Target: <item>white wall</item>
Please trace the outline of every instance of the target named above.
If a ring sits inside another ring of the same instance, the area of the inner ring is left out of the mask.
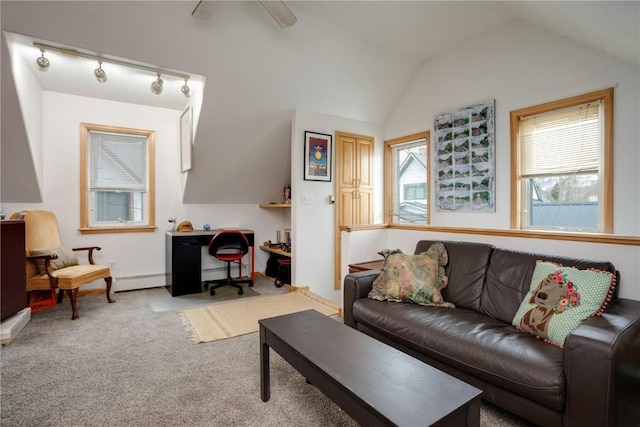
[[[254,230],[256,243],[275,238],[275,230],[286,227],[285,219],[280,215],[268,213],[253,204],[183,204],[179,143],[179,118],[183,111],[178,111],[88,98],[51,92],[44,92],[43,104],[44,108],[43,123],[44,134],[43,155],[43,202],[27,204],[13,203],[3,204],[4,212],[10,213],[25,209],[34,210],[39,209],[52,211],[57,215],[62,241],[65,246],[101,246],[102,250],[96,253],[95,262],[104,264],[114,260],[116,267],[112,274],[116,278],[114,290],[133,289],[143,287],[164,286],[165,256],[165,234],[168,217],[177,217],[179,221],[190,220],[196,228],[201,229],[203,224],[208,223],[214,228],[240,227]],[[80,211],[79,197],[80,191],[80,126],[81,122],[152,130],[156,131],[156,221],[158,228],[154,233],[126,233],[81,235],[79,231]],[[257,248],[256,253],[256,271],[264,271],[267,255]],[[204,268],[221,266],[208,256],[203,248]],[[104,285],[96,281],[91,287]],[[215,182],[210,185],[224,185]]]
[[[455,213],[432,211],[431,224],[446,226],[472,226],[494,228],[510,228],[510,156],[509,111],[615,86],[614,155],[614,229],[616,234],[635,235],[640,234],[640,194],[636,188],[640,178],[640,129],[638,125],[640,94],[640,71],[638,66],[620,60],[523,23],[514,23],[494,31],[472,42],[423,64],[401,98],[385,125],[385,139],[399,137],[427,129],[433,130],[433,119],[439,113],[490,99],[496,99],[496,213]]]
[[[638,125],[640,114],[640,67],[577,44],[566,39],[524,23],[514,23],[494,31],[468,44],[424,64],[406,90],[385,126],[385,139],[408,135],[427,128],[433,130],[433,119],[439,113],[489,99],[496,99],[496,213],[454,213],[431,211],[431,225],[505,229],[510,227],[510,160],[509,111],[614,86],[615,90],[614,119],[614,229],[616,234],[636,236],[640,233],[640,195],[637,189],[640,181],[640,129]],[[439,239],[486,242],[500,247],[584,258],[610,260],[621,272],[620,296],[640,300],[640,247],[592,243],[394,230],[388,230],[388,246],[412,253],[419,239]]]
[[[341,131],[374,137],[376,146],[375,158],[376,170],[382,170],[382,126],[374,124],[310,111],[295,110],[293,119],[291,145],[292,165],[292,214],[291,218],[293,259],[292,264],[292,283],[297,286],[309,286],[311,291],[323,297],[340,303],[342,290],[334,290],[335,205],[328,202],[328,196],[335,196],[334,188],[335,182],[335,164],[333,169],[331,182],[307,181],[303,180],[304,158],[304,131],[310,131],[332,135],[334,140],[332,150],[335,158],[335,131]],[[374,200],[382,200],[382,174],[375,174],[374,188],[379,190],[374,196]],[[382,222],[382,208],[379,203],[374,215],[376,222]],[[312,196],[313,201],[311,205],[301,205],[302,195]]]
[[[399,249],[406,253],[413,253],[419,240],[432,240],[465,241],[490,244],[500,248],[587,259],[611,261],[621,273],[621,278],[618,287],[620,297],[640,300],[640,246],[617,245],[581,242],[556,241],[541,239],[515,238],[500,236],[467,235],[463,234],[440,232],[391,229],[382,230],[367,230],[352,232],[343,232],[343,275],[347,274],[346,266],[350,263],[382,259],[377,252],[383,249]]]

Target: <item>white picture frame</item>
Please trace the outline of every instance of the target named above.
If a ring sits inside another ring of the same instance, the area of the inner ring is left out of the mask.
[[[192,139],[193,131],[193,125],[192,108],[190,105],[183,113],[180,118],[180,144],[181,166],[181,172],[186,172],[192,169],[192,153],[193,149],[192,147],[193,143]]]

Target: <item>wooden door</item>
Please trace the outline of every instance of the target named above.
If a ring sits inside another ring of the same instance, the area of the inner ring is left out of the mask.
[[[357,137],[356,142],[356,209],[355,216],[356,224],[371,224],[373,221],[373,196],[372,198],[373,182],[372,170],[374,147],[374,141],[372,137]]]
[[[336,244],[335,257],[335,278],[334,289],[341,289],[341,236],[340,226],[367,224],[373,223],[373,205],[372,188],[373,180],[372,171],[374,148],[374,137],[357,135],[340,132],[336,132],[336,213],[336,223],[335,240]]]
[[[372,170],[374,138],[337,132],[336,137],[337,144],[336,153],[337,177],[336,175],[338,200],[337,207],[337,225],[349,225],[368,224],[373,221],[372,188]]]

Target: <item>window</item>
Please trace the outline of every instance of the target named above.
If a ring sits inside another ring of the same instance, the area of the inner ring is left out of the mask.
[[[385,144],[385,202],[386,222],[390,224],[428,224],[429,198],[428,183],[429,170],[428,151],[429,131],[384,142]]]
[[[405,184],[403,186],[404,200],[426,200],[426,182],[419,183]]]
[[[612,233],[612,146],[613,88],[511,112],[512,158],[512,228],[546,230],[560,230],[574,232],[597,232]]]
[[[128,232],[151,231],[155,230],[154,163],[154,132],[151,131],[86,124],[81,124],[81,221],[80,232],[85,233]]]

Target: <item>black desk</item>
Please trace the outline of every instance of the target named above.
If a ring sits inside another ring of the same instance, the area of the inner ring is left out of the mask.
[[[201,277],[202,264],[201,255],[201,246],[208,246],[212,238],[220,229],[205,231],[200,230],[188,232],[166,232],[165,248],[166,252],[166,287],[172,296],[177,296],[202,292]],[[251,251],[251,279],[254,280],[254,230],[239,229],[246,235]]]

